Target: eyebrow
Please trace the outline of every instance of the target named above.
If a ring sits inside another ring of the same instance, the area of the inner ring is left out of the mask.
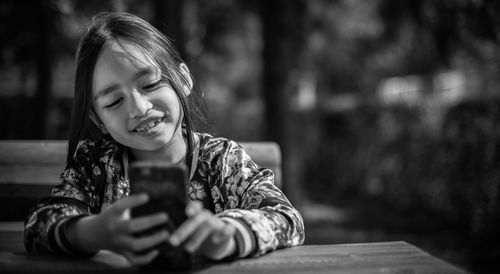
[[[94,97],[94,101],[118,89],[119,88],[119,84],[113,84],[108,87],[100,90],[99,90]],[[132,79],[135,80],[145,75],[156,72],[151,68],[146,68],[142,69],[135,74]]]

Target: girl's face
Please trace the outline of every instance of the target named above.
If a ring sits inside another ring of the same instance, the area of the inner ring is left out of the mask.
[[[182,141],[182,134],[180,128],[182,116],[182,111],[179,99],[172,86],[166,81],[162,79],[160,70],[151,59],[140,50],[127,42],[121,41],[120,44],[114,43],[103,48],[97,61],[93,76],[93,109],[109,134],[118,142],[133,149],[151,151],[162,149],[167,145]]]

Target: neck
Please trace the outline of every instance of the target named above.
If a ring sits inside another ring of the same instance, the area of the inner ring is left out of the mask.
[[[187,149],[187,142],[183,137],[181,131],[177,131],[170,142],[159,149],[151,151],[143,150],[131,149],[131,151],[137,161],[163,161],[172,164],[176,164],[180,162],[185,158]]]

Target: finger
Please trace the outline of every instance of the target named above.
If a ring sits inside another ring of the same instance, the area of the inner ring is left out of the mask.
[[[109,249],[113,250],[113,251],[121,253],[121,251],[129,249],[130,244],[132,240],[132,237],[128,235],[119,234],[109,237],[111,238],[110,241],[111,245]]]
[[[223,228],[212,235],[211,239],[214,244],[216,244],[224,241],[234,236],[236,229],[233,225],[229,224],[226,224]]]
[[[226,222],[226,225],[222,228],[211,235],[210,241],[205,241],[202,246],[198,248],[198,252],[207,257],[213,260],[219,260],[230,255],[234,253],[237,247],[236,246],[234,235],[236,228],[232,225]]]
[[[189,217],[191,217],[197,214],[203,210],[203,206],[201,202],[199,201],[192,201],[187,205],[186,210],[186,215]]]
[[[207,210],[203,210],[194,216],[185,221],[171,236],[169,239],[170,245],[177,246],[183,242],[201,226],[205,221],[213,215]]]
[[[148,195],[144,193],[140,193],[142,194],[128,196],[118,201],[112,205],[113,211],[116,215],[121,215],[125,210],[136,207],[143,204],[147,203],[149,199]]]
[[[146,250],[158,245],[166,241],[169,235],[169,234],[166,230],[162,230],[153,234],[140,237],[134,238],[133,239],[130,243],[129,249],[135,252],[138,252]]]
[[[159,225],[164,223],[168,221],[168,216],[165,212],[161,212],[152,215],[144,216],[132,219],[129,221],[127,223],[126,229],[131,233],[139,232]]]
[[[210,225],[210,221],[209,221],[207,222],[206,222],[200,226],[198,228],[189,238],[183,245],[185,250],[191,253],[194,253],[207,239],[207,238],[213,234],[215,229],[214,229],[213,225]]]
[[[124,220],[130,220],[131,218],[131,212],[130,208],[126,209],[125,209],[121,215],[121,219]]]
[[[132,252],[123,252],[123,255],[134,265],[145,265],[151,262],[152,261],[158,256],[159,252],[158,250],[154,249],[142,255],[138,255]]]

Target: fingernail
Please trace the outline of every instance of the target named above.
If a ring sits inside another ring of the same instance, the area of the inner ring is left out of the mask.
[[[188,207],[186,209],[186,213],[189,217],[194,215],[195,213],[195,209],[192,205],[188,205]]]
[[[168,219],[168,215],[166,213],[162,213],[161,216],[161,220],[163,221],[167,221]]]
[[[202,210],[203,206],[201,202],[197,201],[192,201],[194,202],[189,203],[187,207],[186,208],[186,213],[188,216],[192,216],[196,214],[197,213]]]
[[[174,236],[171,236],[169,239],[169,243],[174,246],[177,246],[179,244],[179,240],[178,237]]]

